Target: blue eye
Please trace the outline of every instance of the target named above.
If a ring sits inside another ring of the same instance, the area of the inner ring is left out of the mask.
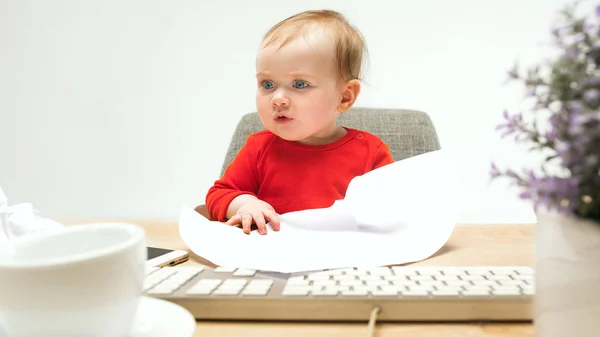
[[[274,88],[274,84],[272,82],[268,81],[264,81],[262,84],[263,88],[266,89],[270,89]]]
[[[297,89],[300,89],[308,87],[308,84],[306,82],[302,81],[296,81],[295,83],[294,81],[293,87]]]

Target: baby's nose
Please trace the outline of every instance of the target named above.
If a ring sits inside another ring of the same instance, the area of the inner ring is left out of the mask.
[[[272,103],[273,107],[277,107],[288,106],[289,104],[289,98],[282,92],[276,92],[274,96],[273,95]]]

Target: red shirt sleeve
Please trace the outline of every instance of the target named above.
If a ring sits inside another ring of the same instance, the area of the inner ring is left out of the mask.
[[[394,162],[394,160],[387,144],[386,143],[382,143],[377,149],[375,153],[374,152],[373,164],[372,170],[373,168],[373,170],[386,165]]]
[[[207,193],[206,198],[206,205],[210,218],[215,221],[226,221],[227,210],[232,200],[238,196],[244,194],[250,194],[256,196],[258,188],[257,170],[258,152],[257,144],[252,134],[226,169],[222,177],[214,183]]]

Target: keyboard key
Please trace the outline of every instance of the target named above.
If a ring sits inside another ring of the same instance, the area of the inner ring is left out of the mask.
[[[517,288],[500,288],[498,289],[492,289],[492,294],[497,296],[500,295],[506,296],[509,295],[516,296],[521,295],[521,289]]]
[[[309,289],[307,288],[286,288],[282,291],[282,295],[287,296],[307,296],[309,292]]]
[[[195,288],[216,288],[220,283],[221,285],[221,280],[217,279],[202,279],[192,286]]]
[[[481,276],[492,275],[490,268],[485,267],[481,268],[475,267],[467,267],[465,269],[468,274],[468,275],[475,276]]]
[[[482,275],[461,275],[460,278],[462,280],[477,282],[486,281],[488,280]]]
[[[399,293],[397,289],[393,288],[384,288],[382,289],[374,290],[370,293],[374,296],[380,297],[385,296],[398,296]]]
[[[254,270],[242,269],[238,269],[233,272],[233,276],[246,276],[246,277],[250,276],[254,276],[256,273],[256,271]]]
[[[338,275],[334,275],[333,277],[333,280],[341,281],[354,280],[358,280],[358,277],[355,275],[349,275],[342,274]]]
[[[340,285],[349,286],[360,286],[365,284],[362,280],[354,279],[350,279],[348,280],[342,280],[338,281]]]
[[[435,281],[437,280],[430,275],[413,275],[415,276],[410,276],[410,280],[413,281],[425,281],[423,282],[431,281]]]
[[[404,267],[394,266],[393,268],[392,266],[392,270],[395,276],[396,275],[401,275],[405,276],[418,275],[416,269],[408,267]]]
[[[441,269],[441,273],[444,275],[452,275],[457,276],[468,275],[467,269],[458,267],[459,268],[445,268]]]
[[[321,288],[323,289],[313,290],[311,291],[312,295],[317,296],[334,296],[338,295],[339,291],[337,289],[333,288]]]
[[[501,282],[510,280],[514,280],[512,278],[509,274],[501,274],[497,275],[487,275],[486,278],[488,280],[493,280]]]
[[[423,285],[412,285],[408,287],[406,287],[408,291],[423,291],[428,292],[432,290],[434,290],[434,288],[433,286]]]
[[[267,279],[253,279],[249,281],[248,287],[255,286],[269,287],[273,284],[273,280]]]
[[[531,281],[535,278],[534,277],[532,274],[514,274],[512,275],[513,279],[523,280],[530,281]]]
[[[441,297],[446,297],[444,298],[453,297],[458,297],[460,294],[459,290],[453,289],[442,289],[438,290],[434,290],[430,292],[432,296]]]
[[[534,290],[531,288],[523,288],[522,291],[523,294],[529,296],[533,296],[534,294]]]
[[[469,281],[461,280],[455,279],[457,280],[447,280],[443,281],[444,284],[448,286],[457,286],[459,287],[470,286],[473,284]]]
[[[522,275],[534,275],[535,272],[534,269],[525,267],[516,267],[518,268],[514,268],[517,274]]]
[[[419,275],[426,276],[435,276],[437,279],[437,276],[443,276],[441,271],[436,267],[422,267],[424,268],[419,268],[418,273]]]
[[[146,275],[149,275],[156,271],[162,269],[159,267],[147,267],[146,270]]]
[[[161,284],[161,285],[155,287],[151,289],[147,292],[147,294],[154,295],[167,295],[172,293],[179,288],[175,286],[165,285]]]
[[[443,281],[452,281],[463,280],[457,276],[459,275],[436,275],[435,278],[436,280]]]
[[[478,286],[496,286],[500,284],[496,281],[488,280],[482,279],[484,280],[471,280],[471,284]]]
[[[318,287],[327,286],[332,286],[336,285],[336,281],[334,280],[313,280],[312,283],[313,286],[320,286]]]
[[[407,297],[429,297],[429,291],[418,289],[408,289],[410,290],[401,291],[401,295]]]
[[[393,275],[393,273],[391,269],[386,267],[382,267],[380,268],[370,269],[366,270],[369,275],[383,276],[392,275]]]
[[[235,286],[233,287],[241,286],[243,287],[248,281],[245,279],[227,279],[223,281],[222,285],[225,286]]]
[[[519,286],[525,286],[526,284],[523,280],[519,280],[510,279],[506,280],[503,280],[497,281],[501,284],[500,285],[506,286],[510,285]]]
[[[469,291],[471,290],[476,291],[487,291],[489,292],[492,288],[491,286],[483,285],[473,285],[464,287],[462,287]]]
[[[386,280],[381,280],[382,279],[378,280],[366,280],[365,283],[368,286],[379,286],[388,285],[392,284],[390,282]]]
[[[175,286],[179,287],[186,283],[194,277],[199,273],[199,271],[193,270],[183,270],[183,271],[176,273],[172,275],[161,284],[171,284]]]
[[[331,275],[324,273],[315,273],[313,274],[309,274],[307,278],[309,280],[328,280],[332,279],[332,275]]]
[[[347,296],[367,296],[369,295],[369,291],[365,288],[360,288],[356,289],[350,289],[342,291],[341,292],[342,295]]]
[[[216,273],[233,273],[236,269],[237,268],[222,267],[218,267],[214,269],[215,274]]]
[[[193,295],[208,295],[212,293],[212,291],[217,287],[195,287],[188,289],[186,292],[186,294]]]
[[[311,281],[307,279],[306,280],[304,276],[294,276],[296,277],[291,277],[287,280],[287,284],[303,285],[307,285],[311,284]]]
[[[471,290],[466,290],[461,292],[462,295],[466,297],[487,297],[490,295],[490,291],[489,290],[481,289],[469,289]]]
[[[214,290],[212,294],[215,295],[238,295],[242,289],[243,287],[244,286],[235,287],[229,286],[229,287],[221,285],[221,286]]]
[[[242,295],[257,296],[265,296],[268,294],[269,290],[269,288],[265,287],[261,288],[257,287],[247,287],[242,291]]]

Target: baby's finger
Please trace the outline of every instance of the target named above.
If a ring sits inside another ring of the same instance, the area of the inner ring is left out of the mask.
[[[251,231],[251,227],[253,219],[251,215],[249,214],[242,214],[244,215],[240,215],[240,216],[242,220],[242,226],[244,233],[249,234]]]
[[[232,226],[235,226],[241,223],[242,223],[240,215],[234,215],[225,222],[225,224]]]
[[[266,226],[265,219],[262,213],[263,212],[257,211],[259,212],[252,213],[254,220],[260,234],[266,234]]]
[[[274,231],[279,231],[280,227],[280,223],[279,216],[276,212],[272,210],[269,210],[264,212],[265,217],[269,222]]]

